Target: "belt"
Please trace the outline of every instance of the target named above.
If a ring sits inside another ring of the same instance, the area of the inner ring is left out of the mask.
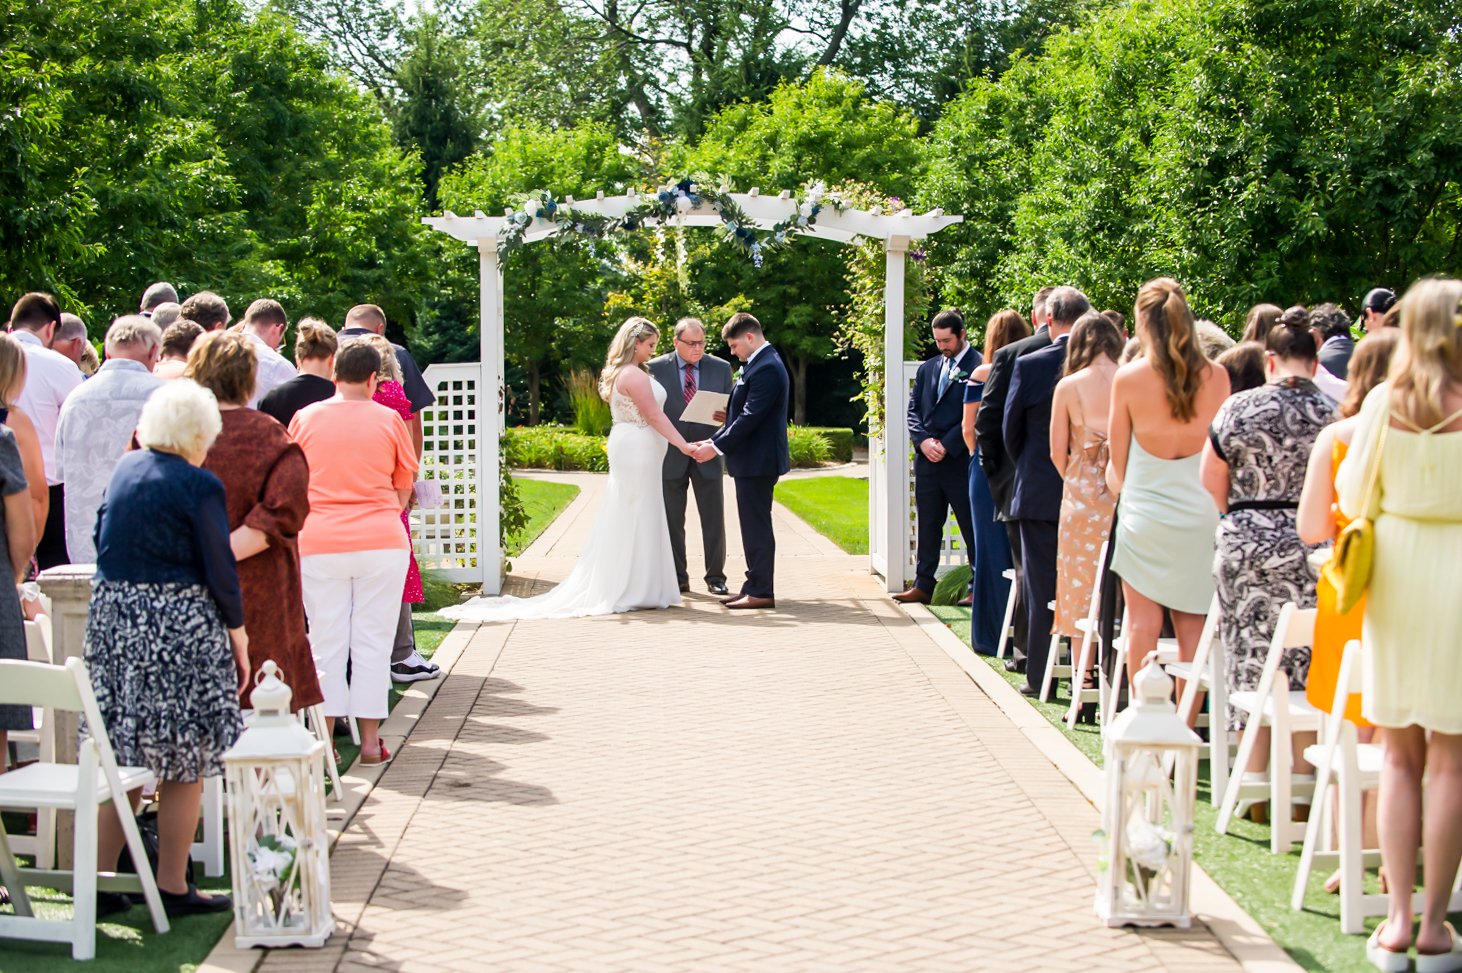
[[[1228,504],[1228,512],[1232,513],[1243,510],[1295,510],[1299,507],[1297,501],[1274,500],[1264,501],[1254,500],[1256,501],[1241,501]]]

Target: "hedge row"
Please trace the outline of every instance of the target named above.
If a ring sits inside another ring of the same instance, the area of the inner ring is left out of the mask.
[[[507,429],[503,441],[504,458],[510,468],[544,470],[604,472],[608,469],[606,438],[587,435],[565,426],[545,424],[533,427],[515,427]],[[853,434],[851,429],[788,426],[789,449],[793,468],[814,468],[830,461],[847,462],[852,458]]]

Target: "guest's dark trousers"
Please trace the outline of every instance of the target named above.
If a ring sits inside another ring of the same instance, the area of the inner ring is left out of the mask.
[[[935,586],[945,525],[952,509],[964,543],[967,560],[973,548],[974,533],[970,510],[967,462],[955,463],[947,460],[935,465],[937,473],[915,473],[915,496],[917,520],[916,563],[914,587],[932,593]]]
[[[1028,655],[1028,618],[1026,608],[1026,591],[1023,579],[1023,563],[1020,528],[1020,521],[1007,520],[1002,522],[1010,544],[1012,565],[1015,576],[1013,583],[1016,591],[1016,602],[1012,617],[1012,626],[1013,630],[1012,647],[1013,658],[1018,662],[1026,662]]]
[[[393,644],[393,649],[391,657],[391,664],[404,662],[416,648],[414,637],[414,629],[412,611],[413,605],[403,601],[398,619],[398,624]]]
[[[49,568],[70,563],[66,542],[64,484],[49,486],[49,509],[47,519],[35,553],[38,568],[43,571]]]
[[[1021,579],[1027,618],[1026,677],[1031,688],[1038,688],[1043,678],[1049,650],[1053,613],[1049,606],[1055,596],[1057,569],[1058,521],[1021,519],[1018,523],[1021,537],[1022,557]]]
[[[774,598],[775,539],[772,520],[773,491],[779,476],[742,476],[734,478],[740,527],[747,567],[746,578],[740,594],[761,598]]]
[[[725,567],[726,550],[723,477],[708,478],[698,475],[692,470],[688,471],[679,477],[663,478],[663,493],[673,557],[678,583],[683,586],[689,581],[686,547],[685,521],[688,507],[688,494],[693,486],[704,549],[706,584],[724,584],[726,580]]]

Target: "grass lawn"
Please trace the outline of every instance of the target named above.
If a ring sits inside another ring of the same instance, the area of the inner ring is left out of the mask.
[[[868,554],[868,480],[859,478],[828,476],[784,479],[775,488],[775,498],[798,516],[849,554]]]
[[[1342,935],[1339,926],[1339,897],[1324,893],[1320,886],[1327,871],[1312,877],[1303,912],[1290,910],[1289,899],[1301,854],[1297,844],[1289,855],[1273,856],[1269,850],[1270,828],[1244,819],[1235,819],[1226,837],[1215,832],[1217,809],[1210,803],[1206,761],[1200,764],[1194,858],[1303,968],[1330,973],[1364,973],[1373,969],[1364,957],[1364,937]],[[1029,702],[1099,767],[1102,763],[1099,728],[1086,724],[1070,730],[1061,720],[1070,702],[1069,683],[1062,681],[1052,703]],[[930,610],[967,644],[969,637],[970,608],[934,607]],[[979,656],[1011,684],[1023,683],[1026,676],[1009,673],[992,658]],[[1367,891],[1377,891],[1373,874],[1368,876]],[[1452,915],[1454,926],[1462,920],[1462,916]]]
[[[528,526],[520,533],[509,538],[506,553],[509,558],[522,554],[578,495],[581,490],[577,485],[515,477],[514,482],[521,496],[529,518]]]

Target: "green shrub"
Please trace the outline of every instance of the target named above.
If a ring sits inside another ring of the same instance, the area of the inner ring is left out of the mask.
[[[541,425],[534,427],[516,427],[506,430],[503,442],[504,454],[507,464],[514,468],[571,471],[606,472],[608,467],[605,437],[586,435],[559,425]]]
[[[611,428],[612,418],[609,405],[600,395],[598,378],[587,369],[576,369],[570,372],[566,383],[569,398],[574,414],[573,426],[582,434],[594,436],[607,436]]]
[[[825,427],[802,427],[807,431],[822,435],[829,443],[831,461],[843,463],[851,462],[853,456],[854,442],[854,431],[849,428]]]
[[[788,442],[792,468],[810,468],[819,466],[827,462],[831,453],[831,448],[827,438],[813,429],[788,425]]]

